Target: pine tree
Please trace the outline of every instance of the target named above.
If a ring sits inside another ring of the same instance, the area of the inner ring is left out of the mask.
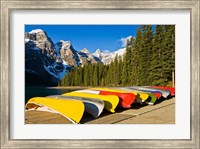
[[[131,47],[130,40],[127,40],[126,51],[126,59],[123,59],[127,62],[125,62],[126,66],[125,65],[126,69],[125,67],[126,71],[125,74],[126,72],[126,80],[125,78],[126,82],[125,83],[124,81],[125,85],[129,85],[128,84],[130,81],[131,77],[130,77],[132,73],[132,71],[131,66],[132,68],[131,63]]]
[[[133,84],[136,85],[141,85],[141,76],[142,72],[141,74],[142,68],[141,64],[142,62],[141,63],[142,52],[141,54],[142,50],[142,41],[143,43],[142,39],[143,40],[141,27],[139,28],[138,28],[136,36],[134,43],[133,52],[133,58],[132,56],[133,61],[132,76],[131,76],[133,79]]]
[[[164,26],[161,25],[157,25],[156,27],[156,31],[153,44],[153,51],[151,64],[150,71],[151,71],[151,75],[152,85],[164,85],[165,83],[163,71],[163,54],[164,44],[163,46],[164,40]]]
[[[107,85],[112,86],[115,84],[113,77],[114,79],[114,72],[113,74],[114,70],[114,62],[112,61],[109,66],[109,71],[108,72],[109,78],[109,82],[111,82]]]
[[[128,70],[129,70],[128,73],[129,71],[128,78],[129,78],[128,81],[129,81],[128,85],[133,85],[134,81],[134,78],[132,77],[134,73],[134,57],[133,59],[134,55],[133,54],[134,50],[135,38],[131,37],[129,43],[129,45],[128,45],[130,49],[129,63]]]
[[[174,73],[175,67],[175,26],[173,25],[166,25],[165,28],[165,38],[164,45],[165,47],[163,51],[163,73],[165,81],[165,85],[166,85],[170,82],[172,81],[172,74]]]
[[[93,86],[93,65],[91,63],[89,66],[89,74],[90,78],[89,76],[90,80],[89,78],[90,82],[90,86]]]
[[[108,72],[109,66],[110,65],[104,65],[103,73],[102,80],[103,86],[107,86],[107,80],[106,80]]]
[[[139,52],[140,58],[140,85],[150,85],[151,81],[150,83],[150,72],[149,68],[151,67],[150,65],[152,53],[152,41],[153,39],[152,26],[148,25],[143,25],[141,26],[142,32],[142,39],[140,53]]]
[[[105,70],[104,64],[100,63],[99,65],[98,63],[99,69],[98,68],[99,77],[98,75],[99,84],[100,86],[104,86],[104,74],[105,76],[104,72],[105,74],[104,70],[105,72],[104,68]]]
[[[84,86],[89,86],[89,65],[85,65],[84,68]]]
[[[145,85],[151,85],[152,82],[151,77],[150,69],[151,65],[150,66],[151,62],[151,58],[153,53],[153,34],[152,27],[151,25],[147,25],[147,29],[146,33],[147,31],[146,37],[143,38],[145,38],[144,45],[144,46],[147,51],[147,68],[146,66],[147,70],[147,81]]]
[[[113,66],[113,79],[114,85],[118,85],[119,83],[119,68],[118,59],[118,55],[116,55],[114,59]]]
[[[94,86],[98,86],[99,83],[97,82],[99,82],[98,77],[98,71],[97,64],[94,64],[93,67],[93,71],[94,69],[93,74],[93,84]]]
[[[128,82],[127,77],[127,54],[125,54],[122,64],[122,85],[125,85],[123,86],[127,85],[127,80]]]
[[[119,71],[118,75],[119,81],[118,80],[120,86],[121,84],[122,86],[122,73],[123,65],[122,56],[119,56],[118,61],[120,62],[118,63]]]

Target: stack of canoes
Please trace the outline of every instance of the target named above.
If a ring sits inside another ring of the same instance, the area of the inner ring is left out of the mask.
[[[102,113],[104,109],[114,114],[116,108],[118,107],[127,109],[132,107],[136,103],[154,105],[155,102],[161,98],[167,99],[171,97],[175,96],[175,88],[159,86],[131,86],[129,87],[122,87],[92,88],[83,90],[79,90],[63,94],[64,95],[55,95],[44,97],[36,97],[32,98],[27,102],[26,107],[26,111],[35,110],[49,112],[56,113],[61,115],[69,120],[73,123],[79,123],[85,111],[95,118],[97,118]]]

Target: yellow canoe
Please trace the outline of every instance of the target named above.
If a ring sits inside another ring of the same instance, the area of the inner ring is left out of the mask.
[[[69,119],[76,123],[79,123],[83,115],[84,111],[85,108],[83,103],[81,101],[77,100],[65,100],[53,98],[43,97],[34,97],[29,100],[26,105],[26,109],[31,110],[29,109],[33,109],[37,110],[38,107],[46,107],[53,111],[54,111],[62,115],[68,119]]]
[[[108,91],[112,92],[125,93],[134,93],[132,94],[136,95],[136,100],[139,101],[137,100],[142,100],[143,103],[147,98],[148,100],[149,95],[147,93],[143,93],[134,91],[129,91],[121,89],[113,88],[90,88],[90,90],[95,90]]]
[[[115,108],[116,108],[119,102],[119,98],[117,96],[113,95],[101,95],[89,93],[79,92],[73,91],[75,92],[71,92],[67,93],[61,95],[66,96],[70,96],[83,97],[95,99],[99,99],[104,101],[104,108],[110,112],[114,113],[115,112]]]

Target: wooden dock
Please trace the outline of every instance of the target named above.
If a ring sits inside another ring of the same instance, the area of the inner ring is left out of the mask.
[[[25,111],[25,123],[28,124],[71,124],[73,123],[61,115],[56,113],[47,112],[43,111],[31,110],[29,111]]]
[[[95,119],[90,115],[88,113],[84,113],[84,114],[80,122],[82,124],[175,124],[175,98],[170,98],[172,99],[164,100],[160,100],[160,102],[152,106],[148,105],[144,106],[142,106],[138,104],[133,105],[131,109],[116,109],[116,113],[112,114],[106,111],[102,111],[104,112],[99,117]],[[28,124],[72,124],[69,120],[62,116],[58,114],[54,113],[39,111],[26,111],[25,114],[25,123]]]

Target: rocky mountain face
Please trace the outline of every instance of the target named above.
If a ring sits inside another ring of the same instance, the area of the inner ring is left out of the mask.
[[[69,42],[71,41],[64,41],[62,40],[55,44],[56,46],[56,50],[60,55],[61,58],[64,62],[66,64],[74,67],[83,66],[86,64],[90,63],[94,63],[101,62],[99,58],[97,58],[91,54],[89,52],[86,48],[83,49],[78,52],[79,51],[74,50],[74,49],[71,43]]]
[[[62,60],[66,65],[75,66],[75,67],[79,66],[79,61],[80,61],[78,57],[78,52],[75,50],[74,49],[70,42],[68,41],[64,42],[66,41],[60,40],[59,42],[55,44],[56,46],[56,50]]]
[[[95,53],[91,53],[85,48],[77,52],[73,47],[70,41],[65,41],[61,40],[54,44],[50,37],[48,37],[47,33],[41,29],[37,29],[30,32],[25,33],[25,68],[26,86],[40,85],[45,86],[54,86],[58,84],[59,80],[61,80],[67,73],[69,71],[74,67],[84,66],[85,64],[92,63],[99,63],[110,64],[114,59],[117,54],[123,56],[125,52],[125,48],[114,52],[103,52],[98,49]]]
[[[25,33],[25,68],[26,86],[40,85],[47,86],[52,86],[57,85],[57,84],[67,73],[73,67],[83,66],[88,63],[94,63],[101,62],[101,60],[97,57],[96,57],[89,53],[89,51],[85,48],[83,49],[79,52],[75,50],[70,42],[61,40],[55,44],[53,42],[50,37],[49,38],[47,34],[44,30],[36,29],[38,30],[33,30],[30,32]]]
[[[59,54],[56,52],[54,43],[52,41],[48,36],[46,32],[42,30],[38,29],[25,34],[25,69],[26,85],[36,85],[53,86],[57,84],[60,79],[64,76],[69,68],[66,64],[65,66],[60,59]]]
[[[97,57],[93,55],[85,48],[83,49],[79,52],[80,62],[82,66],[83,66],[88,63],[96,63],[100,62],[101,64],[101,60]]]

